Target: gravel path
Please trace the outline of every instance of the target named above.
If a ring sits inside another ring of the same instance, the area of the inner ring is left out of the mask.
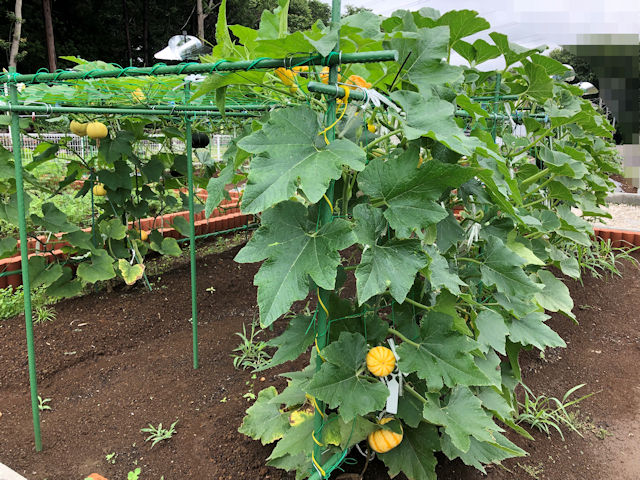
[[[612,215],[612,219],[593,219],[592,223],[597,226],[603,226],[613,228],[636,230],[640,231],[640,206],[621,204],[610,204],[602,208],[607,211]]]

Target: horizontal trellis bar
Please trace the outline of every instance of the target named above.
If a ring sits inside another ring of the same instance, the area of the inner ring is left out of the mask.
[[[221,117],[222,113],[219,110],[211,108],[203,109],[193,109],[187,106],[177,107],[169,107],[166,105],[162,105],[157,108],[145,107],[147,108],[131,107],[95,107],[87,106],[83,107],[67,106],[56,106],[39,104],[29,105],[22,105],[0,104],[0,112],[37,113],[75,113],[98,114],[142,115],[152,115],[171,116],[186,115],[209,116]],[[258,111],[234,111],[225,113],[226,116],[237,117],[246,117],[259,115]]]
[[[362,63],[385,61],[398,61],[398,52],[394,50],[383,50],[381,51],[346,53],[333,53],[326,57],[318,55],[306,56],[297,56],[277,59],[263,58],[254,60],[234,61],[220,60],[214,63],[187,63],[170,66],[161,63],[151,67],[136,67],[116,68],[112,70],[97,69],[86,72],[67,70],[50,73],[43,72],[34,74],[5,73],[0,76],[0,83],[49,83],[67,80],[148,76],[187,74],[199,74],[221,72],[243,71],[257,69],[290,68],[294,66],[311,65],[331,66],[339,64]]]
[[[330,85],[318,82],[309,82],[308,89],[311,92],[334,96],[341,98],[344,98],[345,94],[345,88],[337,85]],[[355,89],[350,91],[349,96],[349,100],[363,101],[366,100],[366,94],[364,90]],[[516,119],[527,117],[546,120],[547,116],[544,114],[531,114],[523,115],[517,112],[512,114],[511,113],[511,118]],[[487,118],[502,120],[509,118],[509,115],[499,114],[489,114]],[[472,117],[469,113],[464,110],[457,109],[455,113],[456,116],[461,117]]]

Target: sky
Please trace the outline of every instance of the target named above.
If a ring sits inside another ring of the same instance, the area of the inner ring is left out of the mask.
[[[491,29],[470,37],[471,42],[477,38],[488,38],[488,32],[495,31],[506,34],[511,41],[527,47],[546,45],[552,49],[562,45],[597,44],[638,44],[640,28],[640,0],[457,0],[342,0],[343,10],[346,5],[360,6],[372,9],[375,13],[387,16],[399,9],[417,10],[423,7],[431,7],[439,10],[443,13],[449,10],[470,9],[476,11],[491,23]],[[481,69],[492,69],[500,67],[494,62],[486,62]],[[464,60],[452,57],[452,63],[463,63]],[[321,0],[330,5],[332,0]]]

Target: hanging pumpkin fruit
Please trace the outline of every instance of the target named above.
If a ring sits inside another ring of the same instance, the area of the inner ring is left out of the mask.
[[[103,184],[102,183],[98,183],[93,187],[92,191],[94,196],[106,196],[107,192]]]
[[[395,357],[393,353],[390,349],[383,346],[378,346],[373,348],[367,353],[366,362],[368,370],[374,375],[378,377],[383,377],[388,375],[395,369]]]
[[[86,132],[89,137],[93,139],[100,139],[105,138],[108,134],[108,129],[103,123],[99,122],[90,122],[86,128]]]
[[[81,123],[74,120],[73,119],[70,123],[70,131],[76,135],[81,136],[86,136],[87,134],[87,124],[85,123]]]
[[[192,133],[192,147],[195,148],[204,148],[208,146],[210,142],[209,138],[206,134],[199,132],[196,132]]]
[[[368,443],[373,450],[378,453],[385,453],[391,450],[400,444],[403,438],[403,433],[396,433],[390,430],[382,429],[378,429],[368,435]],[[379,423],[380,425],[384,425],[394,419],[391,417],[385,417]]]

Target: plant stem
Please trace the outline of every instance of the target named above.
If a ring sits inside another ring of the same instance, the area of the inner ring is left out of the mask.
[[[552,174],[550,177],[533,190],[525,194],[523,198],[523,200],[529,197],[535,193],[541,190],[545,187],[552,181],[556,178],[556,174]]]
[[[537,173],[531,176],[524,180],[521,184],[521,188],[525,188],[536,181],[541,178],[549,172],[549,168],[544,168]]]
[[[402,132],[402,129],[398,129],[391,131],[386,134],[379,137],[368,144],[367,143],[367,148],[369,148],[388,139],[389,138]]]
[[[403,390],[408,392],[413,396],[424,404],[426,404],[427,400],[421,395],[412,388],[409,384],[405,382],[403,385]]]
[[[420,344],[417,343],[411,340],[397,330],[393,328],[389,327],[387,331],[389,333],[398,337],[402,340],[410,345],[414,346],[416,348],[420,348]]]
[[[423,304],[411,299],[407,297],[405,300],[408,303],[412,305],[427,311],[429,311],[433,309],[433,307],[427,306]]]
[[[456,260],[461,261],[465,261],[475,263],[481,265],[484,263],[478,260],[466,257],[456,257]]]

